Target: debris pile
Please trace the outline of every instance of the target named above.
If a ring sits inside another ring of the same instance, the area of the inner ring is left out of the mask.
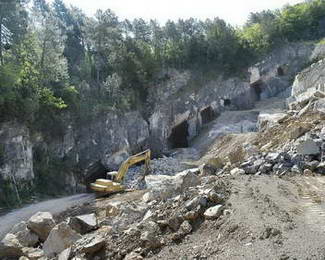
[[[150,190],[146,193],[137,202],[123,201],[108,202],[105,207],[96,209],[96,214],[92,213],[80,216],[70,217],[61,222],[57,223],[49,212],[40,212],[31,217],[29,221],[20,223],[13,228],[0,243],[0,258],[13,257],[24,259],[50,259],[54,257],[62,259],[141,259],[162,247],[180,241],[205,221],[213,221],[227,217],[223,213],[227,207],[225,203],[230,194],[227,182],[220,180],[216,177],[210,177],[210,181],[201,181],[198,169],[184,171],[173,176],[151,176],[145,179]],[[169,184],[173,185],[171,190]]]
[[[172,176],[179,172],[180,172],[189,168],[190,167],[184,164],[178,159],[171,157],[167,157],[165,156],[161,158],[152,159],[150,163],[150,175],[163,175]],[[144,180],[145,174],[145,166],[136,166],[129,169],[124,179],[124,184],[127,188],[132,189],[145,189],[146,187]]]

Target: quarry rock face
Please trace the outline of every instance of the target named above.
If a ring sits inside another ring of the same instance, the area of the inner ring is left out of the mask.
[[[34,176],[33,165],[33,156],[32,151],[33,145],[31,141],[29,129],[23,125],[13,122],[8,123],[4,123],[0,125],[0,177],[5,180],[11,180],[12,177],[17,181],[29,181],[33,180]]]
[[[117,168],[123,160],[130,154],[141,150],[147,147],[147,140],[149,136],[149,130],[147,122],[144,120],[138,112],[132,112],[124,115],[125,116],[120,116],[114,113],[110,113],[89,125],[81,128],[76,146],[79,160],[81,164],[82,168],[86,168],[93,162],[99,161],[107,168]]]
[[[297,72],[304,68],[306,61],[312,60],[312,54],[315,47],[313,44],[292,43],[275,50],[264,60],[249,68],[251,86],[257,90],[261,99],[265,99],[279,94],[287,89],[291,82],[291,78],[295,76]],[[323,49],[319,49],[314,55],[320,55],[323,51]],[[287,97],[291,94],[288,92]]]
[[[296,76],[295,80],[292,87],[292,97],[294,101],[299,102],[310,99],[315,93],[320,92],[325,92],[325,60],[322,59],[304,70]]]
[[[0,178],[12,182],[12,176],[18,181],[23,180],[31,182],[35,179],[35,175],[41,173],[35,172],[36,155],[44,155],[44,161],[49,161],[49,156],[60,161],[66,161],[72,168],[77,167],[81,174],[77,176],[72,170],[67,172],[62,180],[65,191],[71,193],[85,190],[85,186],[79,186],[81,182],[88,183],[101,176],[108,170],[117,169],[121,163],[130,155],[150,148],[155,156],[159,156],[170,149],[188,147],[190,142],[199,134],[203,126],[216,118],[225,111],[234,110],[244,110],[253,108],[256,101],[276,95],[285,90],[289,85],[290,79],[308,62],[314,57],[321,57],[325,51],[321,47],[311,44],[293,43],[273,51],[268,58],[250,68],[246,78],[230,78],[226,79],[220,76],[203,82],[192,88],[195,72],[187,71],[168,70],[160,83],[149,89],[147,109],[141,112],[137,111],[121,114],[111,111],[94,118],[90,121],[77,126],[73,125],[67,114],[66,119],[66,125],[62,131],[61,136],[46,138],[40,133],[31,134],[28,128],[13,122],[4,123],[0,125]],[[292,91],[294,97],[310,87],[311,82],[315,81],[318,89],[322,90],[322,77],[316,78],[319,72],[322,76],[323,63],[319,63],[296,78]],[[250,129],[254,126],[247,121],[244,126],[238,125],[238,129]],[[267,118],[260,121],[276,122],[282,115],[275,118]],[[321,99],[317,104],[317,110],[325,110]],[[2,189],[0,184],[0,194]]]

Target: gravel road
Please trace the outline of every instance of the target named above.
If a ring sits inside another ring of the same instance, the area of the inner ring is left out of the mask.
[[[94,194],[80,194],[58,199],[49,200],[34,204],[29,205],[24,207],[20,209],[15,210],[7,214],[0,217],[0,240],[4,237],[6,233],[8,233],[13,226],[21,221],[28,220],[31,216],[40,211],[45,211],[50,212],[53,214],[57,214],[62,212],[72,207],[95,199]]]

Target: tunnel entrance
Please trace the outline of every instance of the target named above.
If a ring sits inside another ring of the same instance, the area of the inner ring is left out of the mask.
[[[257,101],[261,100],[262,88],[263,90],[262,84],[260,83],[258,84],[256,84],[252,86],[253,89],[256,96]]]
[[[277,75],[280,76],[284,76],[285,75],[284,71],[282,67],[278,67],[277,70]]]
[[[212,121],[216,118],[216,114],[215,113],[211,107],[211,106],[206,107],[208,108],[203,109],[200,113],[202,120],[202,124],[206,124]]]
[[[231,104],[231,100],[229,99],[224,99],[224,106],[230,106]]]
[[[90,192],[90,184],[94,182],[98,179],[106,179],[106,173],[109,171],[103,165],[101,162],[95,162],[87,168],[84,176],[84,183],[87,187],[87,191]]]
[[[176,126],[172,129],[172,132],[168,139],[168,142],[170,146],[172,149],[177,148],[186,148],[189,146],[188,141],[188,134],[189,136],[188,130],[188,126],[189,128],[187,121],[184,121],[184,122]]]

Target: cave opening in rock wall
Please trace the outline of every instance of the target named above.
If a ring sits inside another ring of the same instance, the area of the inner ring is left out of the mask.
[[[176,148],[185,148],[189,146],[188,141],[188,134],[189,136],[188,129],[188,123],[189,122],[185,121],[180,124],[176,126],[172,129],[172,132],[168,139],[169,146],[173,149]]]
[[[105,179],[107,178],[106,174],[107,176],[108,169],[100,162],[96,162],[86,169],[84,180],[84,184],[87,185],[87,190],[90,191],[90,184],[94,182],[98,179]]]
[[[224,99],[224,106],[226,106],[226,107],[231,105],[231,100],[229,99]]]
[[[284,71],[282,67],[278,67],[277,70],[277,75],[280,76],[284,76],[285,75]]]
[[[203,109],[200,113],[202,120],[202,124],[206,124],[212,121],[216,118],[216,114],[212,108],[211,107],[211,106],[206,107],[208,108]]]
[[[262,88],[262,84],[257,84],[253,86],[252,87],[256,95],[258,101],[261,100]]]

